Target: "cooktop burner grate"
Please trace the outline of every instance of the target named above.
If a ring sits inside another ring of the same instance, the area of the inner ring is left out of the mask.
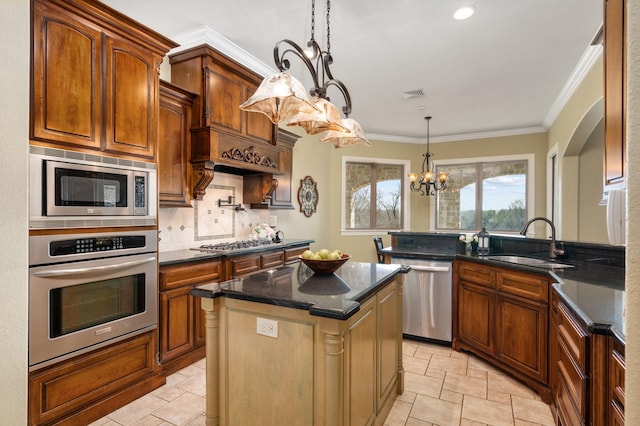
[[[272,240],[243,240],[241,241],[229,242],[214,244],[209,244],[201,245],[198,250],[225,251],[256,247],[273,244]]]

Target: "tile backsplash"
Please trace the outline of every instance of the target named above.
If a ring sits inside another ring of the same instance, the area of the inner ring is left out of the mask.
[[[205,195],[201,201],[193,200],[193,208],[184,207],[178,208],[160,208],[158,220],[161,240],[159,246],[159,251],[166,251],[192,248],[205,244],[212,244],[229,241],[247,239],[255,226],[264,222],[268,223],[275,213],[267,209],[261,210],[244,209],[237,211],[234,206],[242,203],[242,193],[243,177],[216,172],[213,181],[209,186]],[[232,197],[232,206],[218,206],[218,200],[228,201]]]

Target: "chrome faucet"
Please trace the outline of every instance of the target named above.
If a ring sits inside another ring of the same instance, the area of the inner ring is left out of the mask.
[[[550,225],[552,233],[551,238],[551,243],[549,251],[549,259],[555,259],[559,255],[564,255],[564,249],[557,249],[556,244],[556,230],[554,225],[552,221],[544,217],[535,217],[528,221],[520,232],[521,235],[526,235],[527,229],[533,222],[538,220],[546,222]]]

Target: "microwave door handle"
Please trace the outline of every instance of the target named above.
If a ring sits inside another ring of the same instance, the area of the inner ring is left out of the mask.
[[[107,271],[123,269],[151,262],[156,260],[155,256],[147,258],[133,261],[125,262],[113,265],[109,265],[94,267],[80,268],[49,271],[39,271],[34,273],[35,276],[40,277],[53,277],[84,274],[88,272],[101,271]]]

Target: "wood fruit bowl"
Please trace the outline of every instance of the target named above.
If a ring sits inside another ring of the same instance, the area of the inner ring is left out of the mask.
[[[350,255],[342,253],[342,258],[334,260],[318,260],[306,259],[299,256],[300,260],[312,270],[315,274],[324,275],[332,274],[338,269],[346,262],[350,259]]]

